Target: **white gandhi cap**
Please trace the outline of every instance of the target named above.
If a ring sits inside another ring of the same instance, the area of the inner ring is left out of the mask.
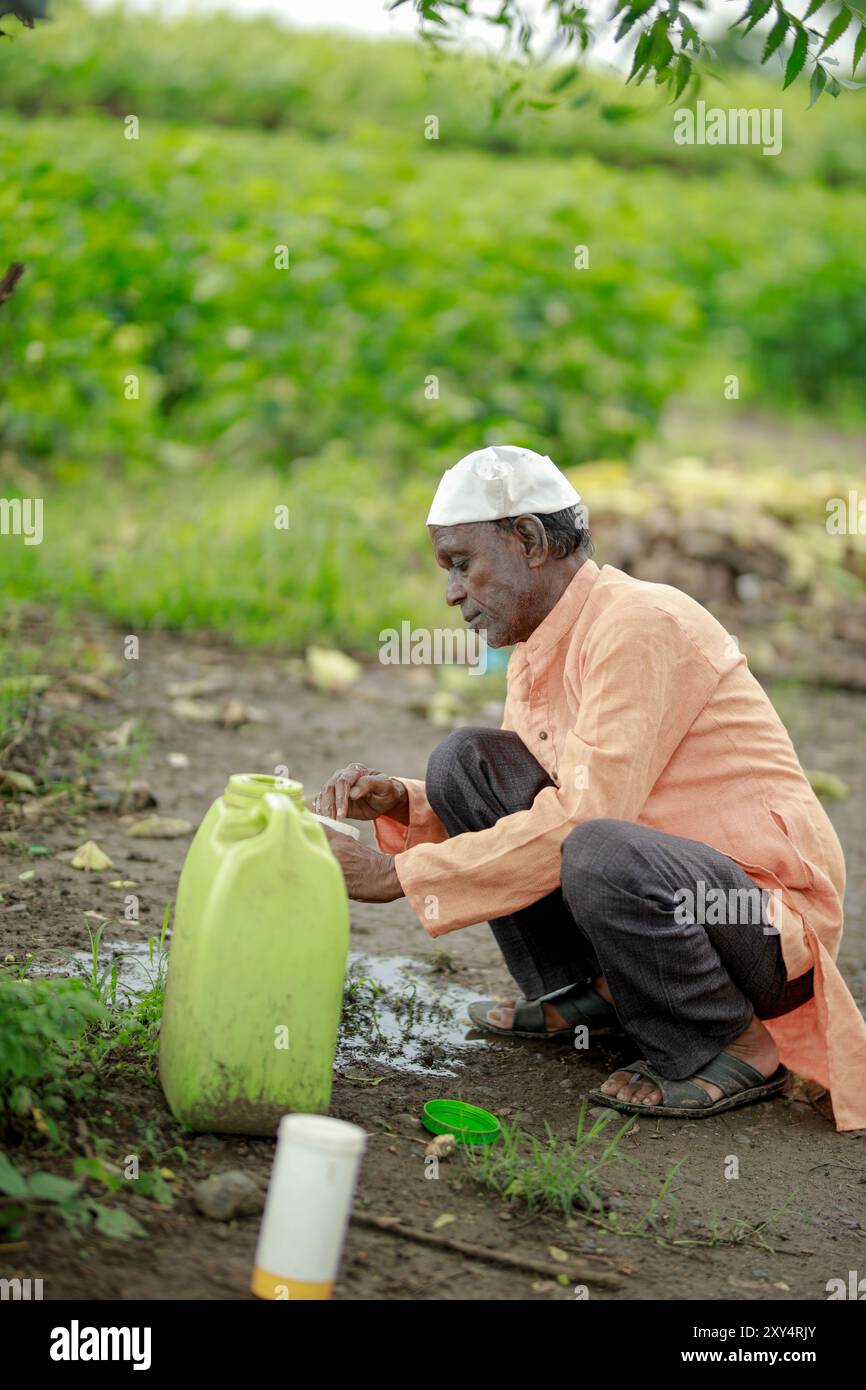
[[[452,525],[494,520],[526,514],[546,515],[580,504],[580,496],[550,458],[518,446],[495,445],[469,453],[443,475],[427,518],[427,525]]]

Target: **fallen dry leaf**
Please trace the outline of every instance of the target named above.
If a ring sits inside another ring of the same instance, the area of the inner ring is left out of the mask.
[[[92,840],[88,840],[75,851],[70,863],[73,868],[98,872],[113,866],[112,862],[109,856],[103,852],[96,842]]]
[[[170,683],[167,687],[167,692],[171,698],[193,698],[207,694],[214,694],[223,690],[226,684],[227,676],[222,672],[215,672],[193,680]]]
[[[131,836],[146,838],[178,838],[192,833],[193,827],[191,823],[185,820],[158,816],[150,816],[129,826],[126,833]]]
[[[219,717],[219,708],[214,703],[187,698],[177,698],[172,701],[171,709],[176,718],[186,721],[203,723],[216,722]]]
[[[569,1257],[566,1251],[554,1245],[550,1245],[548,1248],[548,1252],[553,1259],[561,1263],[567,1262]]]
[[[37,787],[32,777],[28,774],[10,769],[0,770],[0,786],[13,791],[36,793]]]
[[[37,820],[44,814],[58,808],[59,804],[69,799],[69,793],[66,789],[28,801],[22,808],[23,816],[29,820]]]
[[[55,689],[49,689],[43,697],[44,702],[52,707],[73,710],[80,709],[82,701],[79,695],[67,690]]]
[[[362,667],[349,656],[337,650],[311,646],[306,650],[306,679],[314,688],[325,693],[344,693],[356,682],[362,673]]]
[[[443,1159],[449,1156],[454,1150],[456,1146],[456,1140],[454,1134],[440,1134],[425,1146],[425,1156],[430,1156]]]
[[[116,880],[110,881],[110,886],[117,888],[134,888],[139,886],[138,882],[133,880],[124,880]]]
[[[449,1214],[442,1214],[436,1218],[432,1224],[432,1228],[435,1230],[440,1229],[456,1221],[456,1216]]]
[[[181,752],[170,752],[167,759],[170,766],[176,769],[184,769],[189,767],[190,760],[188,756]]]
[[[66,684],[75,690],[94,698],[103,700],[112,698],[113,693],[110,687],[96,675],[85,673],[70,673],[65,678]]]
[[[18,879],[25,882],[35,878],[36,869],[29,869],[19,874]]]
[[[129,743],[136,725],[136,720],[131,717],[122,722],[117,728],[105,734],[103,741],[108,744],[123,748],[127,747]]]
[[[787,1096],[792,1103],[809,1104],[816,1103],[828,1093],[818,1082],[811,1081],[791,1071],[788,1083]]]
[[[219,712],[220,721],[226,728],[236,728],[250,722],[250,714],[245,705],[239,700],[233,698],[225,701]]]

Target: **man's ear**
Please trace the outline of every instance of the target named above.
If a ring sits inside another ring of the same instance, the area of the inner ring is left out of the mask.
[[[549,549],[548,537],[543,525],[536,515],[526,514],[515,518],[513,525],[513,529],[521,543],[525,555],[530,567],[537,567],[544,563],[548,555]]]

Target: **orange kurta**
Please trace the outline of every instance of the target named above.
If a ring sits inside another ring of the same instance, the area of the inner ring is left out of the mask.
[[[838,1130],[866,1128],[866,1025],[835,963],[841,935],[845,866],[837,835],[800,766],[789,736],[733,639],[708,611],[680,590],[639,580],[587,560],[549,615],[511,655],[503,728],[516,732],[556,785],[541,790],[529,809],[506,816],[489,829],[448,838],[419,781],[403,778],[411,799],[409,827],[382,816],[374,823],[379,848],[394,855],[400,884],[427,931],[433,937],[520,910],[559,886],[561,843],[574,826],[589,819],[615,817],[704,842],[734,860],[761,887],[776,892],[775,916],[789,980],[814,967],[815,997],[790,1015],[766,1022],[788,1067],[830,1089]]]

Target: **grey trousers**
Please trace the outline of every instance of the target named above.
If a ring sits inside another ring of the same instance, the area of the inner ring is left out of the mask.
[[[753,1017],[774,1018],[801,1006],[813,993],[812,971],[788,983],[778,934],[766,933],[760,916],[713,925],[714,913],[683,910],[683,889],[703,903],[711,889],[723,889],[729,902],[766,902],[766,896],[734,862],[705,844],[622,820],[600,819],[580,823],[563,839],[559,889],[512,915],[489,922],[510,973],[527,999],[541,998],[580,981],[605,975],[620,1023],[652,1066],[669,1079],[686,1079],[744,1031]],[[446,737],[430,757],[426,777],[427,798],[451,836],[490,827],[503,816],[528,808],[551,779],[515,733],[487,728],[463,727]]]

